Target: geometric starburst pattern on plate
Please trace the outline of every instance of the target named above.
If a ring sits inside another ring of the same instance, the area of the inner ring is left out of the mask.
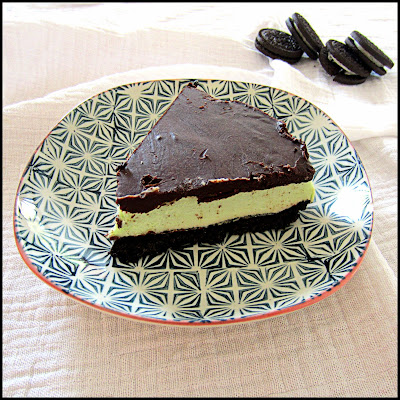
[[[83,102],[63,118],[45,138],[30,159],[20,181],[15,204],[14,230],[18,247],[24,259],[33,272],[53,287],[87,304],[118,315],[145,321],[195,325],[234,322],[263,318],[303,307],[331,293],[347,281],[358,267],[370,240],[373,217],[371,190],[362,162],[344,134],[328,115],[304,99],[279,89],[252,83],[215,80],[198,80],[199,88],[220,99],[241,101],[259,108],[273,117],[284,120],[290,132],[306,142],[311,161],[316,171],[313,181],[316,191],[314,202],[300,213],[300,218],[286,229],[226,236],[221,243],[200,243],[179,251],[169,249],[163,253],[141,259],[135,264],[125,264],[110,256],[111,241],[104,236],[114,223],[115,213],[116,167],[130,155],[174,100],[189,79],[131,83],[105,91]]]

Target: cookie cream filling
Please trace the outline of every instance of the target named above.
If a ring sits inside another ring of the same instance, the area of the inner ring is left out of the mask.
[[[347,75],[358,75],[356,74],[350,70],[336,59],[335,57],[331,55],[332,54],[328,52],[328,59],[333,62],[340,66],[345,72],[343,72]]]
[[[353,41],[358,50],[372,62],[379,67],[383,68],[385,66],[375,58],[362,47],[352,35],[352,37]]]
[[[239,218],[259,215],[279,213],[303,201],[313,201],[315,192],[312,181],[300,183],[294,183],[269,189],[238,193],[229,197],[208,202],[198,202],[197,197],[193,196],[186,197],[163,205],[146,213],[132,213],[121,210],[118,206],[117,222],[107,236],[113,239],[128,236],[137,236],[146,234],[150,232],[159,233],[167,231],[205,227],[211,225],[223,223]]]

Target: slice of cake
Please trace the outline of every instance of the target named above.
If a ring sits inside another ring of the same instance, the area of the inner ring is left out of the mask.
[[[170,248],[177,249],[200,242],[217,243],[223,240],[226,234],[239,234],[275,228],[283,228],[298,218],[298,211],[304,209],[314,196],[312,180],[315,171],[309,162],[306,144],[289,134],[284,123],[277,121],[258,109],[237,101],[225,101],[216,99],[189,83],[182,91],[127,161],[118,168],[117,177],[118,184],[117,193],[118,210],[115,225],[107,236],[114,242],[110,253],[124,262],[135,262],[141,257],[148,255],[154,256]]]

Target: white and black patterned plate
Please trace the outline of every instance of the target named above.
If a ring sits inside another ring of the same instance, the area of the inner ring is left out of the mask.
[[[63,118],[38,147],[22,176],[16,198],[14,228],[17,245],[24,260],[34,273],[52,287],[85,304],[117,315],[142,321],[183,325],[211,325],[260,319],[295,310],[311,304],[331,294],[349,280],[360,264],[369,243],[373,220],[372,198],[368,180],[362,162],[342,131],[324,112],[300,97],[278,89],[250,83],[214,80],[199,80],[199,87],[217,98],[242,101],[259,108],[274,117],[286,121],[289,131],[306,142],[312,163],[316,170],[313,181],[316,189],[315,201],[302,211],[298,220],[286,229],[226,237],[224,243],[212,244],[201,243],[181,251],[169,250],[163,254],[142,259],[135,265],[123,264],[109,255],[111,242],[104,236],[114,223],[116,208],[116,168],[137,146],[190,79],[141,82],[117,87],[88,99]]]

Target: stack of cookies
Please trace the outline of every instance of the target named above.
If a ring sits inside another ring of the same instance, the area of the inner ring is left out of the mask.
[[[386,74],[386,68],[392,68],[394,63],[388,56],[366,37],[357,31],[353,31],[346,39],[345,43],[332,39],[327,41],[325,46],[318,35],[306,19],[300,13],[295,13],[285,21],[290,34],[276,29],[266,28],[260,30],[255,40],[255,47],[262,53],[270,58],[283,60],[291,64],[297,63],[305,52],[310,59],[319,60],[321,65],[326,72],[333,77],[334,82],[350,85],[361,84],[369,77],[372,72],[380,76]]]

